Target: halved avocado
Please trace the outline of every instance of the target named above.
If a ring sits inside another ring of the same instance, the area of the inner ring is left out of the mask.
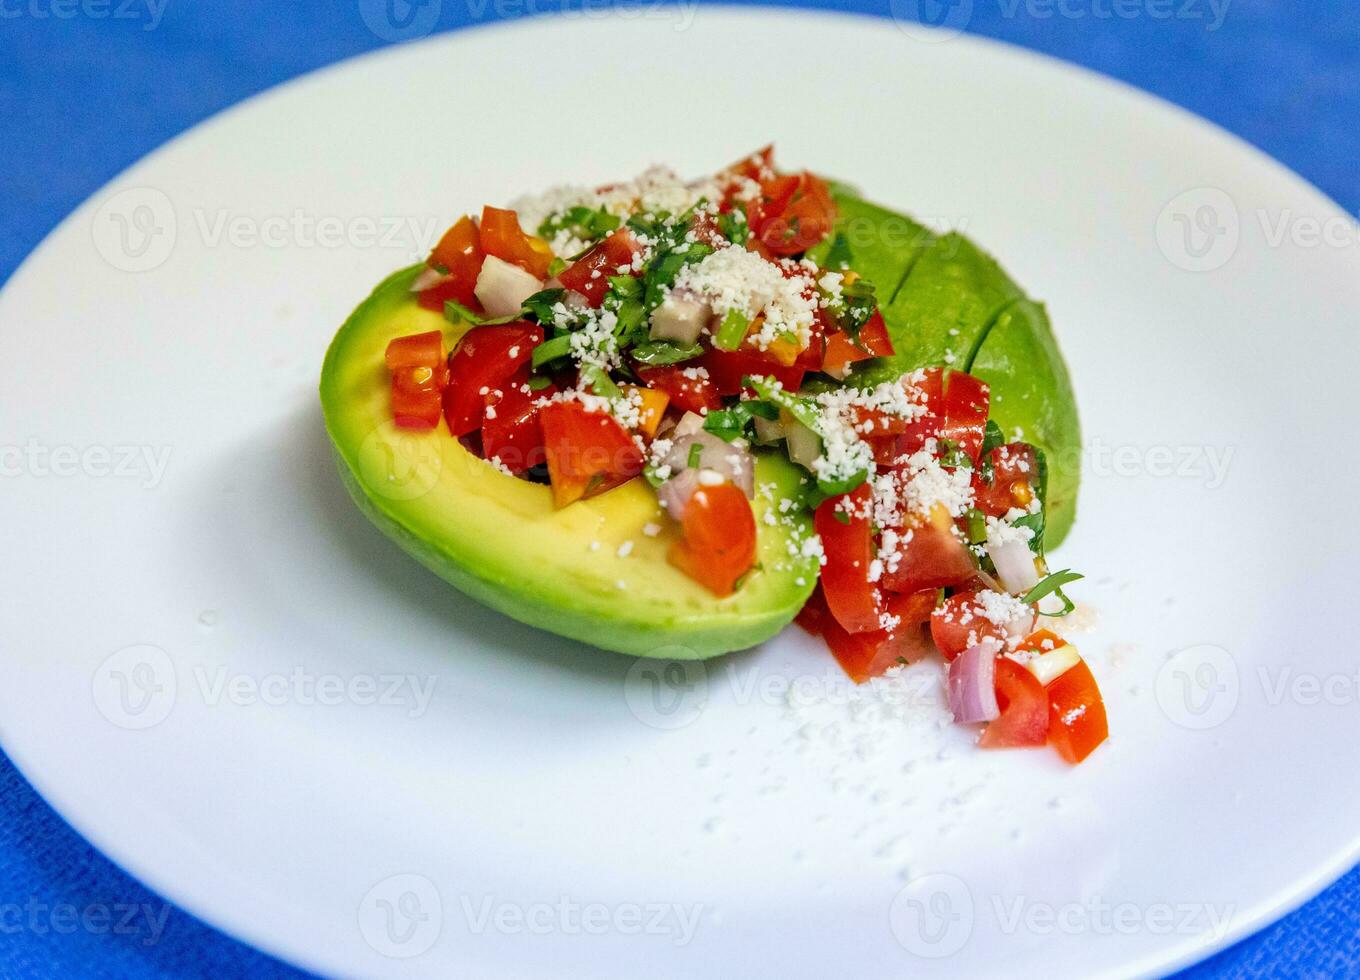
[[[756,472],[757,567],[730,598],[718,598],[666,562],[675,531],[664,519],[653,490],[640,478],[591,499],[555,510],[548,487],[506,475],[468,451],[441,425],[431,433],[398,429],[392,422],[384,351],[392,338],[439,328],[450,348],[465,330],[418,306],[408,289],[421,266],[393,274],[354,312],[335,337],[325,359],[320,388],[326,427],[338,454],[340,473],[359,508],[384,532],[423,564],[471,597],[519,621],[602,648],[638,655],[695,660],[753,646],[778,633],[802,607],[817,581],[817,560],[800,555],[798,545],[813,533],[806,517],[780,514],[768,525],[763,516],[797,489],[801,472],[780,455],[761,454]],[[664,528],[656,537],[643,532],[648,523]]]

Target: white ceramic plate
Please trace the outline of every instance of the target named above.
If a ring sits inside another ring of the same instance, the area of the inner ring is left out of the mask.
[[[1360,305],[1360,246],[1338,209],[1293,175],[1199,120],[1073,67],[964,37],[938,43],[886,21],[700,8],[697,12],[544,20],[474,31],[385,52],[297,81],[209,122],[150,157],[73,215],[18,273],[0,299],[0,427],[8,520],[0,582],[0,725],[6,750],[56,808],[106,853],[180,904],[247,941],[317,971],[408,976],[955,975],[1092,975],[1163,971],[1205,955],[1302,901],[1354,862],[1360,787],[1343,752],[1360,734],[1350,634],[1355,533],[1333,493],[1356,485],[1350,377]],[[698,175],[774,138],[785,163],[853,179],[873,198],[970,233],[1050,306],[1076,380],[1090,452],[1078,526],[1057,559],[1089,574],[1073,591],[1098,621],[1081,641],[1107,693],[1113,737],[1086,765],[1070,770],[1048,754],[973,752],[922,686],[902,711],[850,703],[828,655],[796,631],[688,677],[631,671],[634,662],[520,627],[461,598],[373,531],[348,501],[332,467],[314,390],[323,351],[337,324],[383,274],[416,258],[457,213],[557,181],[599,182],[661,160]],[[790,707],[785,688],[797,677],[816,704]]]

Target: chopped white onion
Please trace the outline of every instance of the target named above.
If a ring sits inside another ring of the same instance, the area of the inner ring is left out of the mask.
[[[696,469],[710,471],[739,487],[748,498],[754,498],[754,457],[741,443],[730,443],[702,429],[687,432],[687,417],[677,425],[673,444],[663,461],[671,467],[671,472],[678,474],[689,467],[690,455],[694,445],[700,446]]]
[[[494,317],[510,316],[519,312],[525,299],[542,289],[543,282],[519,267],[493,256],[486,256],[474,289],[475,295],[489,316]]]
[[[684,508],[699,486],[699,471],[695,469],[684,469],[661,484],[657,489],[657,495],[659,502],[672,518],[678,521],[682,519]]]
[[[703,430],[704,422],[704,417],[696,413],[687,411],[674,426],[673,438],[678,439]]]
[[[950,664],[948,679],[948,692],[950,707],[955,721],[962,724],[986,722],[999,717],[1000,711],[995,692],[995,666],[998,649],[995,642],[984,641],[966,649]]]
[[[780,420],[770,420],[756,415],[753,419],[757,440],[762,443],[774,443],[784,438],[786,434],[786,428]]]
[[[713,313],[707,302],[673,294],[668,295],[651,315],[650,337],[654,340],[670,341],[682,345],[690,345],[697,342],[704,326]]]
[[[1006,591],[1014,595],[1023,595],[1039,583],[1040,578],[1029,543],[1009,528],[1003,530],[998,526],[989,531],[986,550],[996,569],[998,578]]]
[[[810,469],[814,461],[821,456],[822,450],[821,438],[804,424],[790,418],[785,426],[785,433],[788,455],[793,462]]]
[[[1079,663],[1081,659],[1077,649],[1069,644],[1063,644],[1050,651],[1036,655],[1025,664],[1026,668],[1045,686]]]

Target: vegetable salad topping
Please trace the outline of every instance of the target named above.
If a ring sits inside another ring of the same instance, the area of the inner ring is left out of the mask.
[[[878,384],[856,384],[857,366],[894,353],[893,336],[879,309],[879,297],[899,284],[870,282],[855,273],[853,248],[836,230],[837,208],[829,185],[813,173],[779,173],[768,147],[709,178],[687,183],[661,167],[601,189],[563,188],[461,219],[441,238],[412,287],[416,302],[467,328],[453,352],[443,350],[441,331],[394,339],[387,353],[396,425],[433,431],[443,418],[451,435],[505,474],[549,485],[557,508],[600,494],[638,477],[650,482],[675,529],[670,563],[720,598],[737,592],[758,567],[754,495],[768,497],[762,520],[773,525],[812,511],[816,536],[791,537],[788,560],[818,558],[820,579],[797,621],[824,641],[856,682],[937,652],[948,662],[950,704],[959,723],[988,723],[980,743],[990,747],[1053,744],[1068,761],[1080,761],[1106,737],[1105,711],[1093,678],[1074,648],[1038,623],[1073,610],[1062,588],[1081,576],[1047,569],[1044,554],[1046,467],[1043,452],[989,420],[989,386],[969,374],[930,364]],[[773,486],[756,480],[757,458],[781,452],[805,474],[796,495],[773,500]]]

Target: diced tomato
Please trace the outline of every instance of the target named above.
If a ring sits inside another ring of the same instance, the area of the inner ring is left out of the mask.
[[[592,307],[600,307],[609,288],[608,277],[621,274],[618,270],[624,267],[630,267],[634,256],[642,247],[630,229],[623,227],[613,232],[574,263],[559,274],[558,279],[565,288],[580,293]]]
[[[972,555],[945,508],[936,505],[928,519],[912,526],[910,537],[904,531],[900,534],[905,540],[898,550],[899,560],[890,564],[883,577],[884,588],[901,593],[908,593],[930,588],[951,587],[966,583],[976,575],[976,565]]]
[[[825,182],[807,171],[788,177],[778,177],[762,186],[763,193],[756,224],[752,226],[759,240],[775,255],[786,256],[801,253],[821,242],[831,230],[836,218],[836,207]]]
[[[943,418],[943,369],[935,367],[924,369],[922,379],[913,385],[920,393],[919,400],[927,410],[908,424],[899,443],[899,451],[909,456],[920,450],[927,439],[936,437]]]
[[[898,448],[899,436],[887,435],[881,436],[863,435],[863,441],[870,446],[876,464],[882,468],[891,468],[897,465],[900,455]]]
[[[1045,690],[1049,709],[1049,739],[1064,760],[1074,764],[1081,762],[1108,737],[1108,724],[1105,706],[1095,679],[1086,663],[1081,661],[1053,680]]]
[[[824,360],[826,341],[826,329],[819,310],[819,314],[814,320],[810,330],[809,344],[803,348],[794,362],[794,366],[801,368],[805,371],[820,371]]]
[[[861,683],[884,672],[903,661],[913,663],[925,657],[934,648],[928,632],[928,625],[936,597],[934,589],[908,596],[889,596],[886,603],[887,615],[897,621],[893,628],[860,633],[849,633],[839,624],[826,606],[824,598],[819,592],[815,597],[820,604],[820,610],[814,607],[811,613],[806,612],[813,604],[804,607],[799,624],[807,622],[806,628],[824,638],[837,661],[855,683]]]
[[[444,359],[442,333],[436,329],[424,333],[395,338],[389,342],[385,352],[385,361],[388,369],[394,372],[404,368],[427,367],[433,369],[442,366]]]
[[[931,634],[936,646],[947,660],[952,660],[965,650],[988,638],[1002,643],[1006,636],[1005,627],[997,625],[982,615],[982,607],[974,592],[962,592],[951,596],[933,611],[931,622]]]
[[[727,239],[723,236],[719,222],[712,212],[703,210],[695,213],[690,222],[690,229],[696,241],[709,245],[715,248],[722,248],[729,244]]]
[[[446,301],[452,299],[473,309],[480,309],[474,294],[475,285],[485,257],[478,229],[470,216],[464,216],[447,231],[430,255],[427,264],[432,268],[445,270],[450,277],[447,281],[420,293],[417,299],[423,307],[442,312]]]
[[[758,180],[759,191],[754,198],[744,199],[748,224],[752,233],[751,241],[760,243],[767,253],[772,256],[773,252],[763,240],[762,229],[786,209],[800,182],[798,175],[772,175]]]
[[[877,309],[860,329],[857,342],[841,329],[827,335],[821,370],[835,377],[842,379],[851,364],[874,357],[891,356],[894,352],[882,315]]]
[[[682,411],[702,414],[722,407],[722,397],[710,378],[682,364],[649,366],[636,365],[637,376],[649,387],[669,395],[670,403]],[[701,375],[696,377],[689,375],[686,371]]]
[[[981,736],[978,744],[985,748],[1031,747],[1044,745],[1047,739],[1050,725],[1048,700],[1043,687],[1031,672],[1007,657],[999,657],[996,662],[995,687],[997,701],[1001,711],[1000,716],[991,722]]]
[[[521,320],[513,323],[475,327],[470,329],[449,359],[449,376],[443,399],[444,414],[453,436],[462,436],[475,431],[482,425],[485,407],[484,389],[493,389],[505,382],[530,358],[533,350],[543,339],[543,328]]]
[[[386,348],[385,361],[391,373],[391,404],[396,425],[403,428],[430,429],[438,425],[442,392],[446,384],[447,372],[443,352],[442,334],[438,330],[393,339]]]
[[[739,177],[758,182],[771,176],[773,172],[773,144],[769,144],[726,168],[717,175],[721,178]]]
[[[872,438],[890,435],[899,435],[905,432],[908,421],[900,415],[893,414],[878,409],[861,406],[853,406],[853,423],[856,431],[866,438]]]
[[[539,410],[555,507],[563,507],[577,500],[604,492],[629,480],[641,473],[644,463],[642,452],[626,429],[611,415],[587,410],[579,401],[553,402]]]
[[[431,429],[438,425],[441,408],[441,369],[421,366],[401,368],[393,372],[391,383],[391,401],[395,424],[400,428]]]
[[[797,365],[785,366],[761,352],[744,349],[733,351],[708,350],[693,363],[708,372],[710,382],[720,395],[729,396],[737,394],[743,387],[743,378],[750,376],[767,376],[776,378],[786,390],[795,391],[801,386],[805,371]]]
[[[939,589],[927,589],[907,594],[887,594],[885,601],[888,617],[898,622],[889,630],[887,646],[894,663],[900,658],[910,663],[918,661],[935,649],[929,628],[939,597]]]
[[[828,606],[839,624],[849,633],[865,633],[882,630],[883,600],[878,584],[870,581],[870,566],[875,556],[872,521],[870,514],[872,493],[868,485],[864,484],[849,493],[828,499],[817,508],[814,521],[826,559],[821,572],[821,583]]]
[[[545,462],[544,438],[537,402],[554,394],[556,390],[552,385],[538,391],[526,390],[532,374],[528,364],[523,364],[509,379],[488,392],[485,397],[486,411],[481,432],[481,442],[484,458],[497,460],[513,473],[518,474]]]
[[[813,636],[822,636],[826,628],[827,623],[835,621],[827,607],[819,581],[815,586],[813,592],[795,618],[798,625]]]
[[[1026,508],[1035,497],[1034,488],[1038,479],[1037,457],[1032,446],[1025,443],[1013,443],[994,448],[989,457],[992,464],[992,478],[990,482],[983,478],[981,466],[974,474],[973,485],[977,507],[990,516],[1003,516],[1012,508]]]
[[[755,565],[756,547],[756,528],[752,508],[744,493],[730,482],[711,487],[700,486],[685,506],[681,522],[682,536],[672,546],[667,558],[673,565],[720,597],[732,594],[740,580]]]
[[[485,253],[521,267],[539,279],[546,278],[548,268],[553,257],[551,249],[543,240],[526,234],[521,228],[515,211],[486,206],[483,211],[479,231],[480,246]]]
[[[989,386],[972,376],[963,372],[951,372],[945,381],[944,402],[945,421],[940,430],[940,437],[952,441],[976,464],[981,450],[989,408]]]

